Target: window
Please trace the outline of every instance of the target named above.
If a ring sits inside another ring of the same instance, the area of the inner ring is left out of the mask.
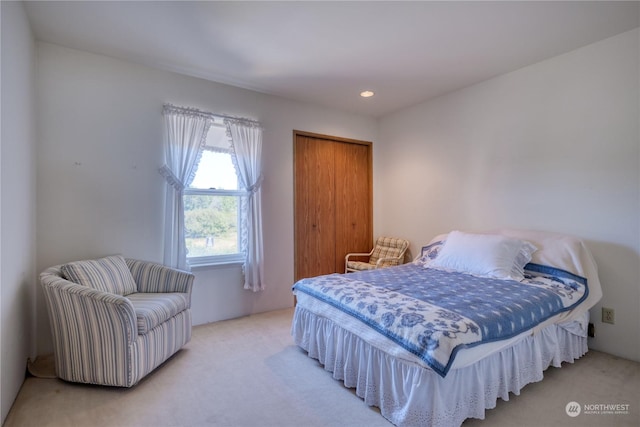
[[[246,192],[239,190],[238,177],[233,162],[225,125],[214,123],[207,134],[206,145],[196,170],[194,179],[189,187],[184,190],[185,241],[187,249],[187,258],[192,266],[231,262],[239,262],[243,260],[240,240],[241,232],[240,205]]]
[[[264,273],[261,210],[261,188],[263,179],[261,162],[262,144],[262,128],[260,123],[249,119],[215,115],[192,108],[178,107],[165,103],[163,110],[165,125],[164,139],[165,163],[158,171],[166,181],[164,251],[164,265],[187,270],[190,265],[207,265],[219,263],[239,262],[243,264],[244,288],[256,292],[264,289]],[[204,136],[206,149],[201,144]],[[235,167],[232,174],[231,162]]]

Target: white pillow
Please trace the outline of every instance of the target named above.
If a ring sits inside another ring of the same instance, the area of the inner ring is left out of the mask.
[[[459,231],[452,231],[448,236],[446,241],[436,258],[432,260],[427,267],[470,274],[477,276],[502,279],[508,279],[520,281],[524,279],[524,267],[531,259],[532,254],[538,249],[532,244],[523,240],[499,235],[477,234],[464,233]]]

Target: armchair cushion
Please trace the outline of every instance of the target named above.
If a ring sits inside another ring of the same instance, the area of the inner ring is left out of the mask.
[[[369,261],[370,264],[376,265],[379,259],[384,258],[398,258],[406,251],[408,244],[407,240],[389,237],[379,237],[377,240],[372,254]],[[400,260],[386,260],[382,262],[381,267],[383,267],[401,264]]]
[[[359,270],[371,270],[376,269],[376,264],[372,264],[368,262],[352,261],[348,261],[347,263],[347,267],[348,269]]]
[[[136,316],[138,333],[142,335],[181,312],[189,308],[190,303],[189,294],[183,293],[133,293],[126,296],[130,300],[134,308]]]
[[[62,275],[69,281],[104,292],[120,295],[127,295],[137,291],[137,286],[124,258],[120,255],[116,255],[105,257],[100,259],[77,261],[66,264],[61,267]]]

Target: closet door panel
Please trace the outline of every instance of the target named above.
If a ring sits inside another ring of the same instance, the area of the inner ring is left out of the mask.
[[[372,243],[372,201],[371,146],[353,143],[340,143],[336,145],[335,166],[335,180],[336,196],[335,200],[336,228],[336,241],[335,248],[336,272],[344,272],[345,267],[344,258],[347,253],[358,252],[370,252]]]
[[[334,169],[335,143],[315,138],[298,135],[295,145],[296,154],[295,169],[295,226],[296,280],[335,272],[335,237],[336,233],[335,224],[335,173]]]

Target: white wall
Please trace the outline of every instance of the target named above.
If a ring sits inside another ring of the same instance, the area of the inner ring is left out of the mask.
[[[0,217],[1,227],[0,247],[1,343],[0,347],[1,383],[1,414],[0,423],[4,421],[24,379],[27,358],[35,354],[34,338],[35,292],[36,285],[35,268],[35,122],[35,92],[36,48],[22,3],[2,1],[0,5],[1,23],[1,109],[2,113],[0,145]]]
[[[604,296],[600,304],[591,311],[596,328],[596,338],[589,341],[592,348],[640,361],[640,252],[639,33],[637,29],[395,113],[381,119],[375,164],[375,227],[377,233],[405,236],[411,240],[413,254],[434,235],[454,229],[475,230],[510,227],[564,232],[584,238],[594,254],[599,267]],[[616,325],[600,323],[600,306],[615,308]]]
[[[37,200],[38,204],[37,230],[38,234],[37,265],[38,271],[52,265],[72,260],[121,253],[125,256],[162,262],[162,225],[164,182],[157,170],[162,165],[162,104],[168,102],[178,105],[195,107],[208,111],[258,119],[263,125],[263,165],[264,169],[263,200],[266,291],[257,293],[244,290],[240,265],[197,270],[192,307],[196,324],[292,306],[293,252],[293,129],[374,141],[378,127],[374,119],[329,110],[272,96],[154,69],[123,61],[48,44],[38,44],[38,68],[39,122]],[[39,353],[46,353],[51,347],[46,311],[40,298],[38,309]]]

